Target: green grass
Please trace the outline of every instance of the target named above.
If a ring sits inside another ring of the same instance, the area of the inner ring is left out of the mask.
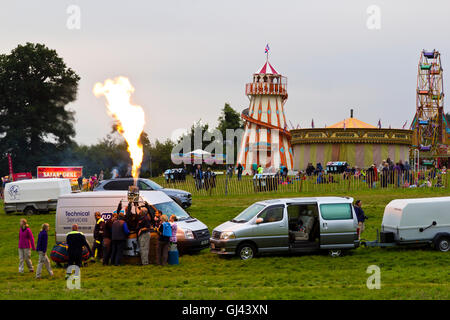
[[[54,268],[55,278],[50,280],[45,273],[43,279],[37,281],[31,273],[19,274],[17,246],[20,215],[5,215],[0,207],[2,222],[0,228],[0,299],[450,299],[450,254],[426,248],[359,248],[350,255],[339,258],[332,258],[325,254],[284,256],[280,255],[259,257],[245,262],[236,258],[224,259],[205,250],[198,254],[181,256],[179,266],[139,266],[105,267],[97,263],[81,269],[81,290],[67,290],[63,269]],[[243,196],[195,196],[189,212],[208,225],[210,229],[233,217],[244,208],[257,200],[281,197],[300,196],[294,193],[278,194],[251,194]],[[301,194],[308,196],[333,195],[348,195],[362,200],[366,214],[369,218],[363,238],[376,239],[376,229],[380,227],[385,205],[392,199],[406,197],[427,197],[449,195],[447,190],[380,190],[352,192],[348,194],[313,193]],[[36,238],[41,224],[48,221],[52,228],[49,235],[49,251],[54,243],[54,213],[28,217],[28,221]],[[378,265],[381,269],[381,290],[369,290],[366,286],[368,275],[365,271],[369,265]],[[35,269],[37,265],[37,254],[33,251],[32,259]]]

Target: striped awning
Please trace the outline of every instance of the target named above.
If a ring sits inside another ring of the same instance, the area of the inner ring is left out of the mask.
[[[255,73],[260,74],[271,74],[278,75],[278,74],[275,69],[271,66],[271,64],[267,61],[261,69],[257,72]]]

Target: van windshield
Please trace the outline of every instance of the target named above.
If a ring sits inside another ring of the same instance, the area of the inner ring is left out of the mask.
[[[145,183],[151,187],[151,189],[156,190],[160,190],[164,188],[155,182],[151,180],[147,179],[145,179]]]
[[[185,220],[189,218],[190,218],[189,214],[184,211],[179,205],[174,202],[163,202],[165,203],[156,204],[155,207],[164,214],[168,216],[169,219],[172,214],[174,213],[178,220]]]
[[[233,222],[242,223],[250,221],[253,217],[259,213],[265,206],[261,204],[254,204],[247,208],[243,211],[236,217],[232,220],[231,221]]]

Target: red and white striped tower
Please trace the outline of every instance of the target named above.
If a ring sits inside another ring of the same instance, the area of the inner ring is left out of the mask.
[[[244,121],[244,125],[245,131],[238,155],[237,163],[244,167],[244,173],[251,173],[253,168],[260,165],[264,168],[271,168],[278,170],[281,166],[285,166],[288,170],[292,170],[293,166],[293,155],[291,145],[291,136],[287,128],[287,124],[284,112],[284,105],[288,97],[287,90],[287,78],[278,73],[272,66],[267,59],[266,63],[258,72],[253,75],[253,82],[246,84],[246,94],[250,100],[249,107],[243,111],[241,115]]]

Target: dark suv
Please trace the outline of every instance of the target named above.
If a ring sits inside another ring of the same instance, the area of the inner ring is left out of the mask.
[[[151,180],[142,178],[138,178],[137,187],[138,185],[139,190],[156,190],[164,192],[166,194],[181,206],[181,207],[185,209],[191,206],[192,202],[192,195],[188,192],[182,190],[176,189],[169,189],[163,187]],[[94,191],[123,190],[128,190],[129,186],[134,184],[134,178],[119,178],[115,179],[104,180],[100,181],[98,185],[94,189]]]

